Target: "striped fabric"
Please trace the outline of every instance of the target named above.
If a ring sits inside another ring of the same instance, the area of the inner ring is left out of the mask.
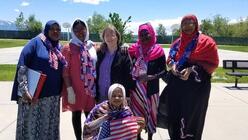
[[[136,84],[137,88],[133,91],[131,91],[132,93],[130,94],[131,104],[130,108],[131,108],[135,116],[139,116],[145,118],[146,126],[146,130],[150,133],[154,133],[156,132],[156,128],[157,116],[156,117],[158,104],[159,94],[153,94],[153,95],[149,97],[147,96],[146,91],[147,85],[143,83],[143,84],[137,82]]]
[[[100,131],[98,139],[111,140],[117,140],[121,139],[130,140],[135,140],[137,137],[138,130],[138,126],[136,117],[126,117],[124,118],[123,118],[115,120],[107,121],[103,123],[100,129]]]

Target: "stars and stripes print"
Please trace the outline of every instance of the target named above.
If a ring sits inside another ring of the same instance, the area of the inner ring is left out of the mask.
[[[137,137],[138,129],[138,125],[135,117],[125,117],[127,118],[123,118],[115,120],[107,121],[103,123],[100,129],[99,135],[98,138],[100,140],[104,139],[105,140],[135,140]]]

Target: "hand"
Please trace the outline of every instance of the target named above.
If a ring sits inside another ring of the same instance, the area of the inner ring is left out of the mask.
[[[143,74],[139,76],[138,79],[140,82],[146,82],[152,80],[156,78],[156,76],[152,75]]]
[[[73,104],[75,104],[75,94],[73,89],[70,85],[70,87],[67,87],[68,99],[68,103]]]
[[[184,69],[179,73],[181,74],[180,79],[184,80],[188,80],[189,76],[192,71],[192,69],[193,68],[189,67]]]
[[[121,53],[125,54],[129,53],[128,52],[129,45],[126,43],[125,43],[120,47],[121,49]]]
[[[23,93],[22,97],[22,101],[26,103],[33,101],[32,100],[32,98],[28,91],[24,93]]]
[[[173,74],[174,75],[180,77],[181,77],[181,73],[176,69],[176,65],[175,64],[171,66],[171,71]]]

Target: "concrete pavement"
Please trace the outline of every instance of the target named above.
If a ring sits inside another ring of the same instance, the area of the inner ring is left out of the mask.
[[[23,47],[17,47],[13,48],[8,48],[0,49],[0,64],[17,64],[18,59],[21,51]],[[236,59],[244,60],[248,60],[248,53],[246,52],[229,51],[227,50],[218,50],[220,61],[219,65],[221,68],[222,64],[222,60],[227,59],[231,59],[238,60]],[[168,56],[169,49],[167,48],[164,49],[166,56]]]
[[[248,84],[239,84],[240,89],[232,88],[233,83],[227,84],[217,83],[213,83],[212,87],[208,110],[206,118],[203,136],[202,140],[246,140],[248,136],[247,129],[248,131],[248,120],[247,122],[248,114]],[[10,94],[13,82],[0,82],[0,90],[1,88],[0,97],[0,121],[1,119],[0,128],[0,139],[9,140],[14,140],[15,138],[16,117],[17,113],[17,105],[13,102],[10,101]],[[61,122],[60,124],[61,140],[74,140],[74,135],[71,122],[71,112],[66,112],[61,114]],[[157,132],[154,136],[154,140],[167,140],[169,139],[167,130],[158,128]],[[147,137],[143,131],[141,136],[146,139]],[[161,89],[166,85],[161,81]]]

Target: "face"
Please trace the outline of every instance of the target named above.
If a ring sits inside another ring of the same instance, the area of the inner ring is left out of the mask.
[[[80,23],[76,25],[73,29],[73,31],[77,38],[83,42],[84,42],[87,32],[87,30],[85,26],[82,24]]]
[[[195,31],[196,27],[196,23],[191,19],[187,19],[183,21],[182,24],[182,31],[187,34],[191,34]]]
[[[108,47],[117,47],[118,38],[115,31],[111,29],[106,29],[104,33],[104,39]]]
[[[141,43],[142,41],[142,44],[148,44],[149,43],[151,39],[151,35],[149,34],[148,30],[143,29],[143,30],[140,31],[140,37],[139,35],[140,39]]]
[[[61,30],[60,29],[59,25],[55,24],[53,24],[48,32],[48,36],[54,41],[60,40],[59,39]]]
[[[123,99],[124,99],[122,90],[120,89],[122,88],[116,88],[116,90],[115,88],[112,94],[112,96],[110,102],[113,106],[118,107],[122,105],[123,103]]]

